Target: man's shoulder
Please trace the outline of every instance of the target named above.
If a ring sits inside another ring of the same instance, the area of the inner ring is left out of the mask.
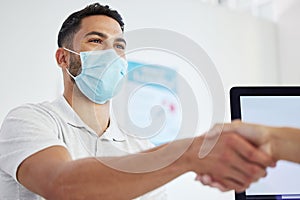
[[[26,103],[18,106],[14,108],[9,111],[8,116],[13,115],[26,115],[30,114],[34,112],[36,114],[38,112],[46,111],[50,110],[51,104],[50,102],[46,101],[45,102],[37,103]]]
[[[52,103],[48,101],[43,101],[45,102],[35,103],[26,103],[18,106],[10,110],[6,116],[4,120],[4,124],[6,120],[11,121],[12,121],[16,122],[24,120],[35,120],[39,121],[51,118],[55,115],[54,110]]]

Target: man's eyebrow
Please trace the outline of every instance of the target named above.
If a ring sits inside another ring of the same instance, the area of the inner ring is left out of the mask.
[[[126,45],[127,44],[125,39],[120,37],[119,37],[115,39],[115,41],[120,42],[122,42]]]
[[[95,31],[93,31],[88,33],[84,36],[86,37],[90,35],[96,35],[103,38],[107,39],[108,37],[108,35],[104,33]],[[115,39],[115,41],[120,42],[122,42],[126,44],[126,40],[124,38],[120,37],[119,37]]]
[[[103,38],[108,38],[108,35],[105,34],[100,32],[94,31],[88,33],[83,37],[86,37],[90,35],[96,35]]]
[[[86,37],[92,35],[96,35],[105,39],[109,38],[108,37],[108,35],[104,33],[95,31],[93,31],[88,33],[83,37]],[[126,44],[127,44],[125,39],[121,37],[119,37],[114,40],[118,42],[122,42]]]

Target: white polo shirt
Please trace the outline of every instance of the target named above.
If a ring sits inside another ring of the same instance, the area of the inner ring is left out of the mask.
[[[88,157],[119,156],[142,151],[154,147],[151,143],[145,140],[138,140],[128,136],[121,132],[113,118],[110,118],[110,125],[102,136],[100,137],[82,121],[63,97],[61,97],[52,102],[46,102],[38,104],[27,104],[12,110],[5,119],[0,130],[0,200],[40,200],[44,198],[31,192],[21,185],[17,180],[16,174],[18,167],[26,158],[39,151],[48,147],[57,145],[66,147],[74,160],[76,159]],[[138,199],[142,200],[167,199],[164,188],[160,188],[142,196]]]

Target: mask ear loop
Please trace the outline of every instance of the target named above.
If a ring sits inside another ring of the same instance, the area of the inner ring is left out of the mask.
[[[66,71],[71,78],[75,80],[75,78],[70,72],[67,67],[66,70]]]
[[[80,54],[74,51],[64,47],[62,48],[70,52],[75,54],[80,55]],[[66,71],[70,77],[71,76],[75,81],[75,77],[70,73],[69,68],[66,68]]]
[[[62,48],[70,52],[75,54],[80,55],[80,54],[74,51],[64,47]]]

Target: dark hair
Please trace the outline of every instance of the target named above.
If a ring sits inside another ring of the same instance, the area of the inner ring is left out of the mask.
[[[112,18],[116,20],[119,24],[123,32],[124,30],[124,23],[119,13],[115,10],[110,9],[108,5],[103,6],[98,3],[94,3],[94,4],[89,5],[83,9],[76,12],[70,15],[63,23],[58,35],[58,46],[61,47],[65,44],[68,48],[72,48],[72,44],[73,38],[76,33],[80,28],[81,23],[82,19],[89,16],[98,15],[104,15]]]

